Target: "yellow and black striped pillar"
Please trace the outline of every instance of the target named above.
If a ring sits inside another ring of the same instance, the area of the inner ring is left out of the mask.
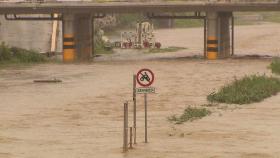
[[[72,34],[64,34],[63,39],[63,61],[66,62],[73,62],[75,59],[75,53],[76,55],[75,48],[75,42],[74,35]]]
[[[63,14],[63,62],[74,62],[76,59],[76,51],[75,34],[75,28],[74,24],[75,20],[74,16],[76,15],[69,13],[65,14]]]
[[[213,60],[217,59],[219,51],[219,46],[218,37],[219,33],[218,28],[218,16],[217,12],[207,12],[207,59],[212,60]]]
[[[212,60],[217,59],[218,51],[218,41],[217,37],[213,36],[208,36],[207,41],[207,59],[208,59]]]

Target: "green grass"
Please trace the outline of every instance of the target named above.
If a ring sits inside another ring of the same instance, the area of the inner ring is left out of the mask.
[[[253,12],[245,13],[237,12],[236,14],[235,12],[235,17],[244,17],[254,15],[258,15],[262,17],[264,19],[260,20],[256,20],[252,19],[253,20],[247,19],[246,20],[244,19],[236,18],[235,21],[235,25],[256,25],[261,23],[262,22],[269,22],[280,23],[280,13],[278,12]],[[180,28],[186,28],[199,27],[203,27],[203,20],[191,19],[175,19],[175,27]],[[186,15],[188,15],[187,13]]]
[[[269,67],[271,69],[272,73],[274,73],[280,75],[280,58],[275,58],[272,62]]]
[[[159,53],[172,52],[176,52],[180,50],[187,49],[183,47],[168,47],[166,48],[162,48],[158,49],[156,48],[150,49],[145,53]]]
[[[235,20],[235,25],[256,25],[260,24],[264,22],[273,22],[280,23],[280,12],[245,12],[236,12],[235,14],[234,12]],[[116,17],[117,21],[117,25],[113,27],[111,26],[102,29],[106,30],[104,31],[109,31],[113,32],[121,28],[124,29],[135,29],[136,23],[139,21],[150,21],[142,14],[117,14]],[[195,19],[174,19],[174,27],[177,28],[188,28],[203,27],[203,20]],[[167,25],[162,23],[162,20],[153,19],[151,22],[153,23],[155,28],[160,28],[165,25]],[[246,19],[246,17],[251,16],[255,16],[253,15],[258,16],[263,18],[261,19],[249,19],[251,18]],[[180,13],[180,15],[186,15],[193,16],[193,13],[189,12],[184,12],[186,13]]]
[[[100,40],[96,40],[95,42],[94,51],[94,55],[110,54],[114,53],[113,52],[112,47],[107,47],[105,46],[106,44]]]
[[[278,12],[247,12],[249,13],[241,12],[237,12],[233,15],[235,15],[235,17],[240,17],[235,20],[235,24],[238,25],[253,25],[260,24],[262,22],[269,22],[280,23],[280,13]],[[251,19],[246,19],[247,16],[258,16],[263,18],[261,20]],[[240,18],[243,17],[245,18],[245,19]]]
[[[95,32],[98,36],[95,36],[94,41],[94,55],[108,54],[112,54],[113,52],[112,47],[109,45],[111,45],[110,43],[106,43],[103,41],[101,36],[97,33],[98,29],[96,29]]]
[[[280,23],[280,13],[278,12],[260,12],[259,14],[263,16],[263,20],[267,22],[271,22]]]
[[[112,49],[108,49],[104,47],[100,46],[96,46],[95,49],[95,53],[94,51],[95,55],[109,54],[112,54],[113,52],[113,50]]]
[[[14,47],[10,47],[4,43],[2,42],[0,45],[0,64],[4,65],[14,63],[14,64],[23,63],[37,63],[46,62],[47,60],[47,58],[43,55],[33,50],[28,50],[20,48]]]
[[[168,118],[168,120],[175,123],[176,124],[181,124],[188,121],[192,121],[195,120],[200,119],[211,114],[211,111],[207,110],[209,109],[203,108],[197,108],[193,107],[189,107],[185,109],[183,113],[179,116],[174,115]]]
[[[193,19],[176,19],[175,22],[175,27],[180,28],[188,28],[199,27],[203,27],[203,20]]]
[[[264,99],[277,94],[280,90],[280,80],[276,78],[270,77],[268,77],[264,75],[250,75],[252,76],[247,76],[239,80],[236,80],[230,84],[223,87],[217,92],[214,92],[207,96],[208,101],[213,102],[223,103],[234,104],[247,104],[261,101]]]
[[[117,17],[117,22],[119,26],[127,28],[128,27],[134,27],[132,28],[136,27],[136,25],[137,21],[141,21],[145,20],[145,17],[141,14],[118,14]]]

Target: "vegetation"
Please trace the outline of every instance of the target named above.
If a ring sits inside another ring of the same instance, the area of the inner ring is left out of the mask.
[[[263,22],[273,22],[280,23],[280,13],[276,12],[252,12],[248,13],[238,12],[234,14],[235,18],[235,25],[254,25],[259,24]],[[142,14],[137,13],[139,14],[119,14],[115,15],[117,23],[116,26],[112,26],[103,28],[106,32],[111,32],[115,33],[116,30],[123,29],[134,29],[137,22],[140,21],[149,21],[149,19]],[[173,24],[172,26],[176,28],[188,28],[199,27],[203,27],[203,20],[195,19],[174,19]],[[167,19],[154,19],[150,21],[154,24],[155,28],[167,27],[168,26],[167,21]],[[180,13],[180,15],[186,15],[193,16],[193,12],[188,12],[184,13]]]
[[[242,13],[238,13],[240,12],[236,13],[235,14],[236,17],[243,17],[246,19],[240,18],[236,18],[235,23],[237,25],[252,25],[257,24],[261,22],[273,22],[280,23],[280,13],[278,12],[260,12]],[[145,20],[145,17],[141,14],[119,14],[121,15],[117,16],[118,22],[118,27],[134,27],[135,23],[140,20]],[[174,22],[174,27],[179,28],[186,28],[199,27],[203,27],[203,20],[193,19],[175,19]],[[160,20],[153,20],[154,25],[158,28],[158,27],[162,27],[161,26]],[[250,19],[249,15],[250,16],[259,16],[262,18],[258,19]],[[186,13],[182,15],[193,15],[193,13]],[[248,19],[245,18],[248,17]]]
[[[200,106],[205,107],[217,107],[219,105],[217,104],[209,103],[207,104],[203,104]]]
[[[236,80],[232,83],[222,88],[217,92],[212,93],[207,97],[208,101],[212,102],[216,102],[232,104],[247,104],[255,102],[259,102],[266,98],[271,97],[269,96],[276,95],[280,90],[280,80],[276,78],[270,77],[268,77],[264,75],[258,76],[260,75],[250,75],[252,76],[247,76],[239,80]]]
[[[254,25],[258,24],[262,22],[269,22],[280,23],[280,13],[278,12],[250,12],[246,13],[242,12],[238,12],[234,14],[236,18],[235,23],[237,25]]]
[[[141,14],[120,14],[116,17],[117,19],[118,27],[124,27],[128,28],[130,27],[134,28],[136,25],[137,21],[141,21],[145,20],[145,17]]]
[[[176,52],[180,50],[187,49],[183,47],[168,47],[166,48],[162,48],[158,49],[158,48],[149,49],[146,53],[157,53],[172,52]]]
[[[2,42],[0,45],[0,64],[15,63],[37,63],[44,62],[47,60],[46,57],[37,52],[33,50],[28,50],[20,48],[14,47],[10,47],[6,45],[6,44]]]
[[[199,27],[203,27],[203,20],[193,19],[177,19],[175,20],[175,24],[174,26],[178,28],[188,28]]]
[[[278,12],[261,12],[258,14],[262,15],[264,21],[269,22],[273,22],[280,23],[280,13]]]
[[[106,44],[101,40],[99,40],[95,42],[94,51],[95,55],[108,54],[112,54],[113,52],[112,47],[106,46]]]
[[[176,124],[181,124],[188,121],[191,121],[195,120],[200,119],[211,114],[211,111],[207,110],[209,109],[203,108],[197,108],[193,107],[189,107],[185,109],[183,114],[179,116],[174,115],[168,118],[168,120],[175,123]]]
[[[280,75],[280,58],[275,58],[272,62],[269,67],[272,71],[272,73],[274,73]]]
[[[102,40],[102,33],[97,32],[99,31],[99,29],[95,29],[95,32],[96,36],[94,38],[94,55],[106,54],[110,54],[113,53],[112,47],[110,43],[107,43]]]

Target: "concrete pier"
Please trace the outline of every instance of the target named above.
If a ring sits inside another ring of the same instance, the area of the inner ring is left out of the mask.
[[[218,16],[217,12],[208,12],[207,15],[207,59],[208,59],[212,60],[217,59],[218,55],[218,49],[219,45],[218,36]]]
[[[77,56],[76,54],[77,60],[86,61],[91,59],[93,55],[93,32],[94,34],[93,27],[93,18],[91,14],[76,14],[75,17],[75,34],[76,48]]]
[[[63,61],[65,62],[82,61],[86,61],[91,59],[93,50],[93,26],[92,15],[90,14],[64,14],[63,17]]]
[[[66,62],[72,62],[76,59],[76,55],[75,32],[75,27],[74,20],[75,22],[74,14],[67,14],[63,15],[63,61]]]
[[[221,58],[226,58],[230,57],[231,53],[231,30],[230,32],[231,25],[231,21],[232,13],[230,12],[220,12],[218,13],[219,19],[219,50],[218,57]]]
[[[231,44],[230,23],[232,15],[232,13],[230,12],[207,12],[207,58],[211,60],[219,58],[226,58],[230,56],[231,52]]]

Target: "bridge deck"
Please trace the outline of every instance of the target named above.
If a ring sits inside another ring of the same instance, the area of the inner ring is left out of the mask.
[[[95,13],[99,12],[104,13],[121,13],[144,12],[176,12],[199,11],[254,11],[280,11],[280,3],[274,2],[270,2],[238,3],[228,3],[220,2],[222,3],[192,2],[193,3],[187,2],[133,2],[108,2],[104,3],[88,2],[57,2],[53,3],[49,2],[45,3],[18,3],[4,2],[0,2],[0,14],[21,13],[69,13],[86,13],[90,12]]]

